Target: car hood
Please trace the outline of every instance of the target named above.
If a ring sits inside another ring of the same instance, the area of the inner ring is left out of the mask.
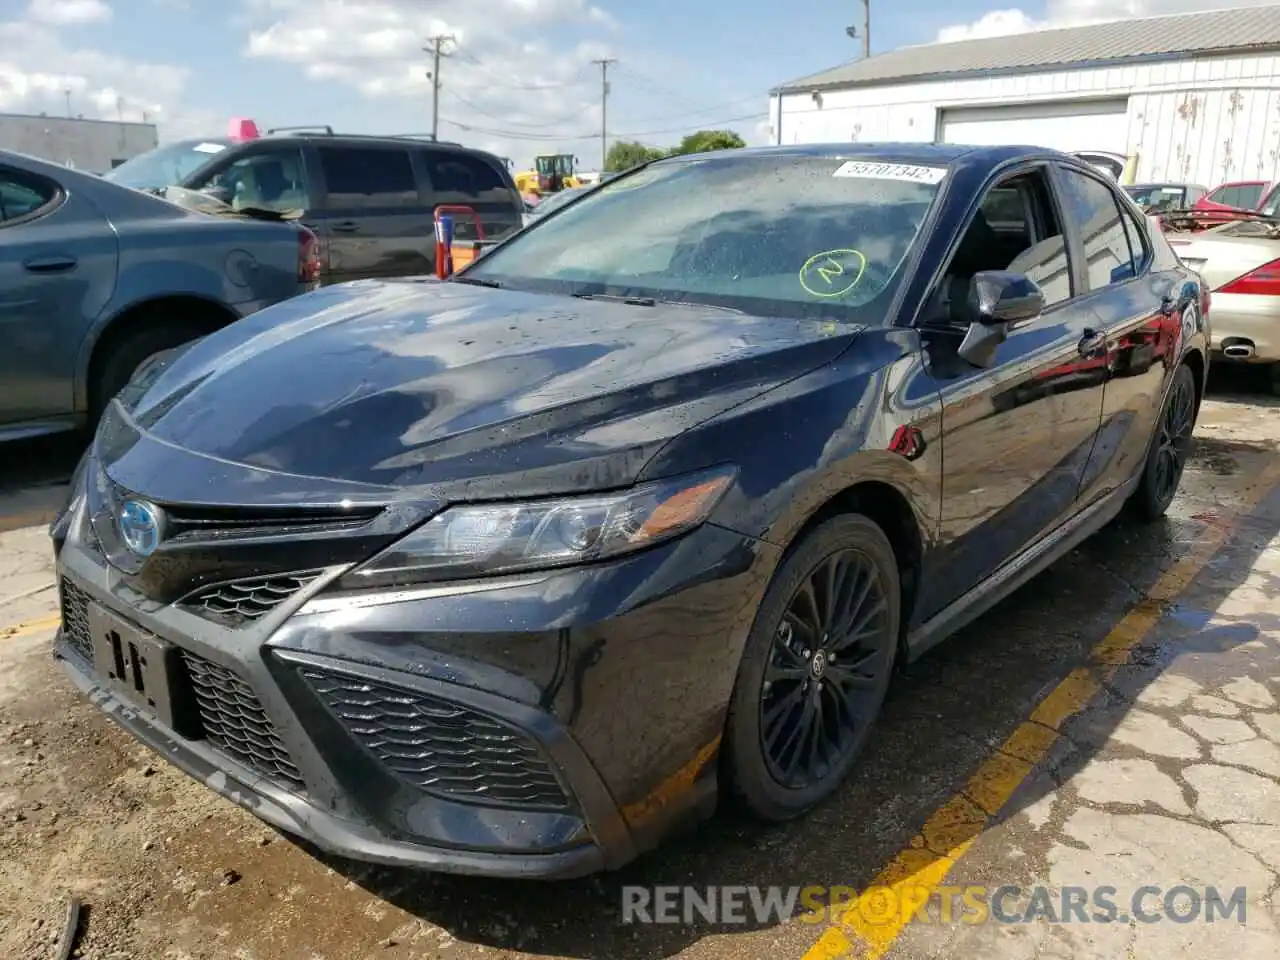
[[[235,484],[237,503],[281,486],[269,477],[323,478],[333,491],[352,485],[423,489],[424,495],[452,499],[581,491],[628,484],[668,439],[836,357],[861,328],[851,324],[756,317],[713,307],[661,304],[651,307],[427,281],[363,282],[322,289],[254,314],[154,365],[123,393],[117,413],[134,439],[125,446],[137,462],[139,441],[208,461],[210,470],[164,468],[164,455],[150,450],[146,490],[159,500],[223,499],[208,477],[234,481],[236,464],[256,479]],[[326,484],[294,485],[290,489],[325,490]]]

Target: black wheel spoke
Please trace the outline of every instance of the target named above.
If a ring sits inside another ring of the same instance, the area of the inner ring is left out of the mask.
[[[871,557],[861,550],[847,549],[825,558],[801,581],[783,614],[764,673],[761,701],[761,740],[768,769],[780,786],[803,790],[840,770],[858,743],[868,719],[878,705],[895,638],[890,635],[889,601],[884,591],[884,578]]]

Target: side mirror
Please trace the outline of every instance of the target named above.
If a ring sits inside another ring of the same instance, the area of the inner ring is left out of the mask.
[[[958,352],[963,359],[977,367],[990,367],[995,361],[999,345],[1007,339],[1009,333],[1030,323],[1040,316],[1045,304],[1044,294],[1037,284],[1025,275],[1006,271],[983,271],[974,275],[970,284],[967,306],[972,321]]]

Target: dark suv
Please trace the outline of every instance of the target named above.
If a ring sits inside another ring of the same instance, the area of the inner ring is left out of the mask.
[[[302,210],[302,220],[320,239],[324,281],[330,283],[367,278],[420,275],[435,271],[433,214],[439,204],[464,205],[476,210],[487,238],[501,237],[521,226],[524,204],[503,161],[490,154],[458,145],[404,137],[383,137],[337,134],[325,127],[319,132],[269,132],[267,136],[241,141],[225,139],[189,140],[168,144],[134,158],[106,174],[104,178],[136,189],[159,190],[170,185],[204,191],[237,207],[252,207],[285,212]],[[457,216],[456,236],[462,240],[476,237],[471,218]]]

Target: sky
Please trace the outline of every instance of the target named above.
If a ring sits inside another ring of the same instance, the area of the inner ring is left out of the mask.
[[[609,58],[608,136],[667,147],[698,128],[733,128],[749,143],[768,143],[768,90],[781,83],[856,59],[861,53],[862,3],[857,0],[810,0],[796,8],[770,0],[171,0],[0,0],[0,113],[39,113],[156,122],[162,141],[224,134],[231,117],[251,117],[262,128],[312,123],[356,133],[428,133],[433,121],[428,38],[447,35],[441,73],[439,137],[490,150],[525,168],[538,153],[575,153],[582,169],[598,169],[601,152],[601,58]],[[1033,0],[1014,5],[1008,0],[871,0],[871,53],[912,45],[1132,17],[1247,5],[1249,0]],[[858,25],[859,39],[846,36],[850,24]]]

